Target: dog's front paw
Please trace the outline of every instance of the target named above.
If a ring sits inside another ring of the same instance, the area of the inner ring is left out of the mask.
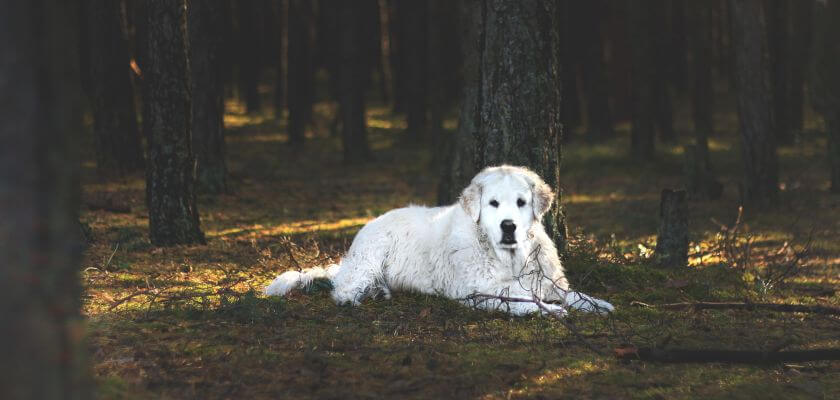
[[[563,305],[557,304],[546,303],[542,303],[542,307],[540,309],[542,315],[555,315],[561,317],[565,317],[568,313],[567,309]]]
[[[606,314],[614,311],[615,307],[610,303],[606,301],[589,296],[579,292],[571,291],[566,293],[565,301],[568,306],[575,309],[587,312],[595,312],[601,314]]]

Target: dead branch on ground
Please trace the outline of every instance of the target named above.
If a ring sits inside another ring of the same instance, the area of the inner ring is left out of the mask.
[[[613,351],[615,356],[618,360],[637,360],[670,363],[709,363],[713,362],[755,364],[773,364],[787,362],[798,362],[828,360],[840,360],[840,348],[827,348],[806,350],[778,351],[727,350],[719,349],[661,349],[646,347],[640,348],[630,346],[617,348]]]
[[[709,309],[713,310],[734,309],[755,311],[753,310],[767,310],[781,312],[801,312],[828,315],[840,315],[840,308],[821,305],[810,305],[767,303],[731,302],[689,302],[662,304],[657,305],[647,304],[642,302],[634,301],[631,305],[661,309],[666,310],[677,310],[692,309],[696,311]]]

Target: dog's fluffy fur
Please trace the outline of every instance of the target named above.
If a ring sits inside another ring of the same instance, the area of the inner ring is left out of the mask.
[[[543,312],[566,313],[564,305],[588,311],[610,311],[614,308],[609,303],[570,290],[554,245],[541,224],[542,215],[551,207],[554,197],[552,190],[538,175],[523,167],[500,166],[487,168],[477,175],[463,192],[457,204],[433,208],[414,206],[390,211],[365,225],[356,236],[348,252],[338,265],[332,265],[325,269],[318,267],[301,272],[289,271],[278,276],[266,289],[266,294],[283,296],[293,289],[308,285],[315,279],[329,279],[333,285],[332,297],[337,303],[358,305],[365,297],[380,294],[389,299],[393,290],[408,290],[440,295],[484,308],[505,310],[515,315]],[[475,293],[537,301],[506,302],[493,298],[477,301]],[[507,226],[507,233],[502,227],[503,220]]]

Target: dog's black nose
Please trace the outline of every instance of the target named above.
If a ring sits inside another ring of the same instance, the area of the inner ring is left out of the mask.
[[[512,220],[508,219],[501,221],[501,228],[504,234],[513,234],[516,229],[516,225],[514,224]]]

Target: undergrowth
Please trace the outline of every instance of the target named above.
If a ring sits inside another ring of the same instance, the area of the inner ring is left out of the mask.
[[[742,349],[840,347],[839,320],[827,316],[759,311],[665,311],[632,305],[703,301],[760,301],[840,305],[839,197],[827,195],[822,171],[802,156],[824,145],[824,138],[807,135],[801,144],[780,151],[784,189],[778,208],[760,212],[747,209],[738,222],[738,234],[723,238],[720,222],[731,227],[738,216],[736,183],[739,176],[733,126],[711,138],[712,157],[726,189],[720,201],[691,203],[691,264],[683,268],[658,268],[649,261],[655,242],[659,190],[681,185],[679,147],[662,147],[659,160],[640,165],[625,155],[627,132],[609,143],[593,145],[573,143],[564,148],[563,199],[574,234],[563,260],[572,286],[614,303],[618,310],[606,318],[573,312],[568,319],[581,331],[575,336],[558,321],[536,316],[520,318],[469,309],[451,300],[412,293],[397,293],[392,300],[370,299],[358,307],[335,306],[324,282],[281,299],[260,294],[277,273],[336,262],[364,222],[389,209],[412,203],[432,204],[437,179],[427,151],[408,148],[398,140],[404,121],[381,108],[370,109],[368,117],[375,161],[365,166],[342,165],[337,139],[314,134],[302,151],[286,146],[285,126],[266,115],[245,115],[229,104],[227,140],[232,191],[225,195],[201,198],[199,209],[208,245],[155,248],[148,243],[142,176],[101,183],[90,170],[85,179],[84,196],[126,206],[131,212],[84,211],[81,219],[91,241],[84,260],[85,311],[89,319],[91,353],[102,398],[506,398],[510,397],[657,398],[840,398],[840,363],[816,362],[769,366],[617,362],[608,351],[624,343],[643,346]],[[322,126],[335,109],[318,105],[315,116]],[[606,350],[603,356],[589,351],[589,345]]]

